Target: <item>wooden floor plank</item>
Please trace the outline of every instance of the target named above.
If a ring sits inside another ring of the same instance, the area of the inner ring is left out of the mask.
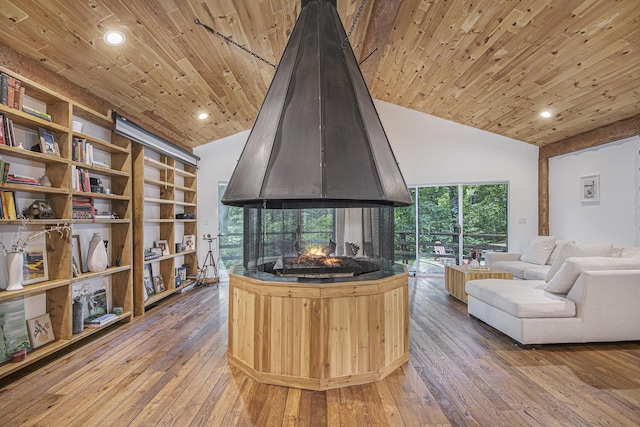
[[[166,299],[135,321],[109,328],[59,354],[0,381],[0,425],[58,425],[81,426],[105,425],[256,426],[356,426],[364,425],[395,426],[568,426],[640,426],[640,342],[628,343],[544,346],[534,349],[519,349],[509,338],[468,316],[465,305],[446,294],[442,277],[410,278],[410,361],[380,382],[320,392],[259,384],[228,364],[226,356],[227,342],[228,285],[223,281],[218,288],[201,288]]]

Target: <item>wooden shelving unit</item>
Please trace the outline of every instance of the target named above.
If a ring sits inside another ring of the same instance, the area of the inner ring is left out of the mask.
[[[198,169],[138,144],[134,143],[132,149],[133,154],[134,212],[134,316],[143,315],[148,307],[184,288],[192,283],[189,279],[176,286],[175,282],[176,268],[186,264],[189,275],[195,275],[198,267],[197,250],[186,250],[176,253],[176,243],[182,243],[184,234],[197,236],[197,225],[195,217],[197,198],[196,178]],[[144,290],[144,270],[146,264],[151,264],[153,275],[162,275],[166,290],[148,296]],[[144,250],[154,246],[156,240],[166,240],[170,253],[146,262],[144,258]],[[193,213],[194,219],[176,219],[176,214]]]
[[[51,187],[0,183],[0,191],[15,191],[16,199],[29,202],[30,200],[47,200],[54,206],[55,218],[29,220],[26,223],[28,231],[37,231],[44,227],[64,223],[69,224],[72,231],[65,237],[52,232],[46,239],[48,280],[24,286],[20,291],[0,291],[0,302],[23,297],[26,303],[34,304],[37,312],[49,313],[55,340],[29,352],[25,361],[0,363],[0,378],[25,367],[118,322],[130,322],[133,319],[132,202],[131,142],[111,132],[114,124],[107,114],[102,114],[77,103],[9,70],[0,67],[1,71],[22,81],[22,86],[25,88],[25,102],[35,103],[38,109],[51,115],[51,122],[0,104],[0,111],[13,121],[17,134],[24,135],[25,143],[37,141],[38,128],[43,128],[53,133],[58,144],[60,157],[32,151],[25,145],[23,149],[0,144],[0,157],[11,164],[11,169],[31,169],[47,176],[51,182]],[[113,322],[98,329],[86,329],[83,332],[72,334],[72,304],[75,289],[80,285],[98,279],[101,283],[107,283],[110,307],[123,307],[123,312]],[[110,267],[99,273],[84,272],[75,278],[72,273],[72,236],[78,234],[88,240],[90,233],[99,232],[109,239],[111,259],[109,260]],[[73,219],[73,198],[92,196],[117,216],[117,219]],[[74,166],[88,170],[90,177],[103,178],[109,182],[110,194],[73,191],[72,171]],[[73,160],[72,143],[74,137],[83,138],[91,143],[102,158],[107,159],[110,167],[98,166]],[[101,129],[110,141],[72,130],[74,116],[94,128]],[[9,239],[18,227],[25,222],[21,220],[0,220],[0,238]],[[119,258],[119,265],[116,266],[115,258]],[[19,210],[25,207],[22,203],[18,206]],[[41,300],[42,310],[37,310]]]

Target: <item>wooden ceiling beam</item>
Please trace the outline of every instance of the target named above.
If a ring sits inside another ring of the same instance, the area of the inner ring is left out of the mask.
[[[372,15],[367,27],[365,37],[364,46],[362,51],[364,56],[358,60],[360,61],[367,59],[360,66],[365,81],[369,85],[374,76],[380,62],[389,34],[391,31],[402,0],[374,0]],[[366,54],[370,56],[366,59]]]
[[[638,115],[612,123],[608,125],[564,139],[554,143],[548,144],[540,148],[539,158],[545,159],[597,146],[625,138],[640,134],[640,113]]]
[[[538,166],[538,235],[549,235],[550,228],[549,221],[549,158],[601,145],[618,140],[640,134],[640,114],[587,132],[546,145],[540,148]]]

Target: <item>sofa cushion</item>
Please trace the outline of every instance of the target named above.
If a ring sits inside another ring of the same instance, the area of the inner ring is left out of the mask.
[[[620,248],[619,257],[624,258],[631,258],[636,259],[640,258],[640,247],[628,247],[624,248]]]
[[[572,240],[556,240],[556,243],[554,248],[546,263],[548,265],[552,265],[553,263],[556,259],[561,249],[564,245],[569,243],[573,244],[576,242]]]
[[[565,295],[569,292],[582,271],[607,270],[619,270],[640,269],[640,259],[619,258],[607,257],[571,257],[566,260],[558,271],[546,285],[544,289],[549,292]]]
[[[521,261],[527,262],[539,265],[545,265],[555,246],[556,240],[556,236],[537,236],[526,240],[522,250]]]
[[[529,263],[521,261],[499,261],[491,263],[491,268],[497,268],[504,271],[511,272],[515,278],[524,279],[525,273],[528,269],[539,267],[543,267],[544,266],[539,266]]]
[[[551,267],[549,264],[544,266],[537,266],[533,268],[526,269],[524,272],[524,280],[545,280],[546,277]]]
[[[567,243],[562,246],[557,257],[551,267],[546,277],[546,281],[549,282],[567,259],[571,257],[610,257],[613,250],[613,243],[583,243],[579,244]]]
[[[541,280],[522,281],[499,279],[482,279],[466,282],[465,289],[467,294],[491,306],[515,317],[522,318],[543,318],[574,317],[576,313],[576,307],[572,300],[544,291],[545,282]]]

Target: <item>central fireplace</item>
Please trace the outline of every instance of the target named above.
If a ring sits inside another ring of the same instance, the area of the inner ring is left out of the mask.
[[[370,382],[383,378],[408,360],[409,340],[408,274],[402,266],[394,263],[393,240],[394,208],[411,205],[412,201],[336,10],[336,0],[301,0],[301,11],[222,200],[225,205],[244,207],[243,265],[234,267],[229,280],[229,362],[257,380],[267,383],[320,390]]]
[[[261,206],[244,206],[244,235],[243,264],[246,274],[261,275],[270,274],[277,278],[331,279],[360,277],[364,275],[368,278],[372,276],[381,277],[387,274],[393,274],[394,255],[393,250],[394,210],[390,207],[320,208],[294,208],[268,209]]]

